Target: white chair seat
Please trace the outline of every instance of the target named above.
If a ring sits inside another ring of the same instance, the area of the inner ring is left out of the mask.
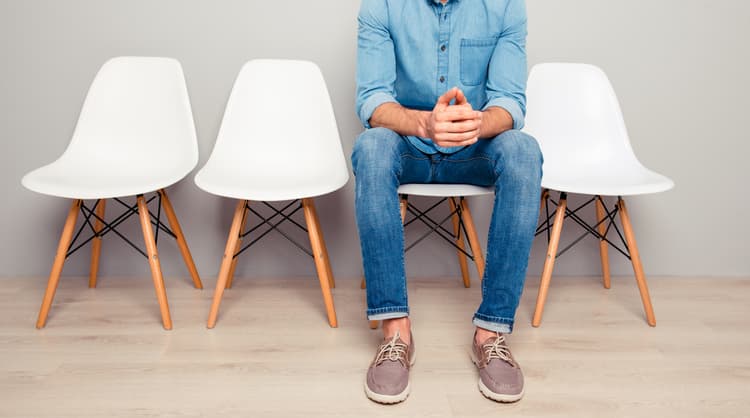
[[[552,165],[545,162],[543,170],[542,187],[546,189],[582,194],[608,196],[626,196],[661,192],[671,189],[674,185],[673,181],[666,177],[641,166],[619,166],[615,163],[609,164],[588,164],[582,165],[575,162],[570,162],[564,165]]]
[[[491,194],[495,193],[493,187],[485,187],[467,184],[403,184],[398,189],[399,194],[418,196],[445,197],[464,197]]]
[[[78,199],[104,199],[137,195],[151,192],[168,187],[178,182],[190,172],[190,166],[180,170],[167,166],[165,161],[156,161],[147,167],[134,168],[132,164],[125,166],[94,164],[83,165],[79,162],[69,163],[58,161],[34,170],[23,177],[22,184],[27,188],[38,193],[65,198]]]
[[[341,171],[335,180],[328,176],[322,178],[318,175],[288,172],[282,173],[278,172],[271,174],[247,168],[253,166],[252,159],[249,155],[246,164],[232,167],[216,164],[208,164],[195,176],[195,182],[198,187],[211,194],[236,199],[258,201],[280,201],[316,197],[336,191],[347,183],[348,177],[345,172]],[[268,176],[273,176],[272,180]]]

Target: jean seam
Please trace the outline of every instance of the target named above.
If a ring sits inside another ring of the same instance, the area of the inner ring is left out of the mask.
[[[399,237],[401,250],[400,253],[400,262],[404,272],[404,276],[402,282],[403,283],[402,288],[403,299],[408,313],[408,296],[406,283],[405,264],[405,258],[404,254],[405,242],[403,226],[403,220],[400,215],[400,201],[397,195],[397,200],[399,204],[398,216],[400,220],[400,225],[401,232]],[[408,158],[417,160],[421,158],[416,157],[408,153],[404,153],[400,155],[402,160],[399,166],[398,181],[399,184],[402,175],[404,166],[403,159]]]
[[[452,163],[460,163],[469,162],[477,160],[485,160],[491,163],[493,162],[493,159],[483,156],[478,156],[474,157],[465,159],[448,159],[444,160],[445,162]]]
[[[403,267],[404,271],[404,275],[402,283],[403,283],[402,287],[403,299],[405,301],[405,305],[408,310],[408,305],[409,305],[408,301],[407,280],[405,272],[406,271],[405,260],[405,242],[403,226],[403,220],[401,220],[401,231],[400,238],[402,251],[400,251],[400,262]],[[400,212],[399,215],[400,218]]]
[[[404,153],[399,156],[402,158],[409,158],[417,160],[429,160],[429,158],[423,157],[418,157],[413,155],[409,153]]]
[[[497,177],[498,179],[501,175],[502,171],[502,169],[498,169],[498,166],[504,168],[505,166],[505,161],[504,156],[501,152],[497,157],[499,161],[495,160],[494,162],[493,160],[493,171]],[[496,181],[497,183],[497,178]]]

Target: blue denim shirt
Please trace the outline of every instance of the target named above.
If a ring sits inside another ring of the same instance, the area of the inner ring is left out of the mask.
[[[358,21],[357,86],[356,111],[364,126],[370,128],[369,120],[377,107],[388,102],[396,102],[407,108],[431,111],[440,95],[454,86],[461,88],[474,109],[486,109],[494,105],[507,110],[513,119],[513,129],[521,129],[524,123],[527,70],[526,50],[527,20],[524,0],[450,0],[444,5],[438,0],[362,0]],[[461,147],[446,148],[437,146],[428,138],[407,137],[417,148],[429,154],[440,152],[451,153],[458,151]]]

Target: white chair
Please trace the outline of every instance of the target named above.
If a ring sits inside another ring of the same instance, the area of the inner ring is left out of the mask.
[[[165,189],[185,177],[197,165],[198,151],[192,114],[181,64],[174,59],[149,57],[119,57],[107,61],[99,71],[90,88],[69,146],[57,160],[24,176],[21,183],[27,188],[42,194],[73,199],[62,233],[37,322],[37,328],[44,327],[66,258],[87,243],[92,242],[89,287],[95,288],[102,237],[112,232],[122,238],[148,259],[165,329],[171,329],[172,325],[156,244],[160,230],[176,239],[195,286],[203,288],[183,234]],[[139,216],[147,251],[142,250],[116,229],[133,214]],[[106,199],[113,199],[124,211],[107,223],[104,216]],[[159,204],[156,215],[149,211],[147,204],[156,198]],[[85,220],[73,237],[79,210]],[[162,204],[171,227],[161,222]],[[136,196],[136,204],[126,203],[121,197]],[[83,231],[89,230],[91,235],[84,240]],[[144,195],[151,192],[157,193],[147,200]],[[85,204],[87,199],[96,201],[92,204]]]
[[[222,296],[225,288],[231,287],[238,255],[272,230],[278,231],[314,259],[330,326],[337,327],[337,321],[330,287],[335,286],[327,252],[314,204],[313,198],[337,190],[345,185],[349,177],[333,111],[326,85],[319,68],[311,62],[286,60],[253,60],[243,66],[233,87],[214,149],[208,161],[195,177],[196,185],[209,193],[238,200],[223,257],[207,325],[212,329],[215,325]],[[277,227],[286,221],[307,232],[312,248],[310,252]],[[267,218],[250,206],[250,201],[255,201],[272,210],[274,214]],[[267,229],[242,249],[242,239],[267,224]],[[261,223],[245,231],[249,211],[261,218]],[[290,218],[299,209],[303,210],[307,228]],[[292,201],[279,208],[267,202]],[[280,221],[272,222],[279,215]]]
[[[413,223],[418,221],[427,226],[428,230],[405,247],[405,252],[411,249],[431,234],[436,234],[456,249],[462,276],[463,283],[466,288],[470,287],[470,276],[467,259],[474,261],[479,279],[483,278],[485,265],[483,253],[466,197],[494,194],[494,188],[465,184],[432,184],[415,183],[399,185],[398,190],[402,220],[405,228]],[[439,200],[422,210],[409,201],[410,196],[438,198]],[[441,218],[436,219],[429,214],[447,200],[449,207],[448,215]],[[450,219],[454,228],[452,232],[443,226]],[[370,321],[370,326],[373,330],[378,327],[379,321]],[[367,287],[364,277],[361,283],[361,288]],[[407,212],[414,216],[407,220]]]
[[[665,191],[675,186],[671,180],[646,168],[638,161],[631,147],[623,117],[613,88],[602,70],[592,65],[560,63],[537,64],[531,71],[527,88],[528,106],[525,130],[536,138],[544,154],[542,209],[547,208],[547,214],[536,233],[547,232],[549,243],[532,325],[539,327],[556,257],[590,234],[599,239],[604,286],[610,288],[608,249],[610,245],[631,260],[648,324],[655,327],[655,319],[646,281],[630,219],[623,197]],[[565,217],[572,219],[586,231],[558,254],[560,237]],[[575,209],[567,208],[567,193],[583,194],[593,196]],[[592,203],[596,206],[596,223],[592,225],[584,221],[579,211]],[[607,208],[603,196],[616,196],[616,202],[611,209]],[[547,205],[550,201],[558,206],[552,222]],[[551,201],[550,190],[560,191],[559,201]],[[622,233],[614,221],[618,213],[623,227]],[[620,242],[616,243],[611,233],[613,228]]]

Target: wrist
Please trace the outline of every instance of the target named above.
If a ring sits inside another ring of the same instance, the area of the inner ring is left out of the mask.
[[[427,129],[429,117],[430,117],[430,112],[422,111],[413,111],[414,115],[415,125],[417,136],[424,138],[428,138],[428,129]]]
[[[493,138],[502,133],[513,128],[513,120],[509,112],[503,108],[495,106],[492,106],[482,111],[482,119],[480,125],[480,138],[485,139]]]
[[[480,111],[482,116],[479,125],[478,133],[479,131],[478,137],[479,139],[483,139],[487,137],[486,132],[488,126],[486,118],[488,117],[487,111],[483,110],[484,111]]]

